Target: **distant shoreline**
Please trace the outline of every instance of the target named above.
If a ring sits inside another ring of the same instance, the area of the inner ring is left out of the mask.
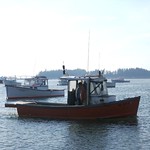
[[[150,71],[142,68],[131,68],[127,69],[119,69],[116,71],[104,71],[104,76],[109,79],[123,77],[121,78],[130,79],[150,79]],[[62,75],[63,77],[63,71],[61,70],[44,70],[46,71],[42,71],[37,74],[40,75],[48,77],[46,78],[52,79],[56,79],[61,77]],[[86,70],[82,69],[76,69],[72,70],[66,70],[66,73],[71,76],[83,76],[87,74]],[[96,71],[90,71],[91,76],[92,75],[94,75],[98,74],[98,70],[94,70]]]

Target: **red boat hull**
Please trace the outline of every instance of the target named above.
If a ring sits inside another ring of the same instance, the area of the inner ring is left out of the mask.
[[[107,103],[105,103],[97,105],[86,106],[80,105],[76,105],[52,104],[54,105],[48,104],[23,104],[18,104],[16,105],[18,113],[19,116],[22,117],[41,118],[57,119],[72,120],[78,120],[82,119],[83,120],[88,119],[92,120],[97,119],[111,118],[122,117],[136,116],[137,114],[140,98],[141,97],[135,97],[133,98],[129,98],[124,100]]]

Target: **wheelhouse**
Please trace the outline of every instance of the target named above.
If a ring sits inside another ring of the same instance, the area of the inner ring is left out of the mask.
[[[26,78],[24,81],[24,86],[33,88],[42,89],[40,90],[44,89],[42,90],[48,89],[48,79],[44,76],[35,76],[37,77],[30,78]]]
[[[68,104],[71,105],[75,105],[77,102],[77,89],[79,88],[79,84],[82,84],[85,90],[85,92],[84,90],[86,96],[85,97],[84,102],[81,103],[85,105],[95,104],[103,102],[106,98],[107,97],[108,99],[108,95],[107,84],[106,86],[107,79],[102,76],[99,77],[85,77],[72,79],[68,80]]]

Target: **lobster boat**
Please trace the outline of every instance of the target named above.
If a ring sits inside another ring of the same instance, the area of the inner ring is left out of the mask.
[[[57,97],[64,96],[64,89],[49,89],[48,80],[45,76],[37,76],[33,77],[24,79],[24,83],[22,84],[5,84],[6,90],[7,99],[15,99],[32,98],[40,98],[53,97]]]
[[[99,77],[85,77],[73,78],[68,80],[68,89],[67,87],[68,92],[67,96],[66,103],[59,103],[41,102],[35,101],[37,102],[31,102],[19,103],[19,102],[12,106],[6,103],[4,107],[14,107],[17,109],[18,115],[19,117],[32,118],[38,118],[64,120],[93,120],[111,118],[129,117],[133,116],[137,116],[138,109],[140,100],[140,96],[133,97],[129,97],[121,100],[116,100],[116,96],[114,95],[110,95],[108,94],[107,85],[107,79],[101,74],[100,73]]]

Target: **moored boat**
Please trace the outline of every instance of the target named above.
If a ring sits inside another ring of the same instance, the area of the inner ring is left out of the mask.
[[[69,78],[70,79],[71,78],[75,78],[75,76],[64,75],[60,77],[58,81],[58,84],[56,85],[61,86],[67,86]]]
[[[97,104],[95,105],[85,105],[87,106],[82,105],[78,105],[58,104],[50,104],[34,103],[18,104],[16,105],[18,114],[21,117],[41,118],[53,119],[78,120],[88,120],[88,119],[92,120],[99,119],[114,118],[125,117],[136,116],[138,108],[140,97],[133,97],[135,98],[130,98],[123,100],[114,102]]]
[[[130,82],[130,80],[126,80],[123,78],[114,78],[116,79],[111,79],[112,82],[119,83]]]
[[[95,78],[89,77],[85,77],[70,79],[68,81],[68,92],[67,103],[54,103],[38,102],[16,103],[15,105],[11,106],[10,105],[6,103],[5,106],[8,107],[16,107],[19,117],[45,118],[53,119],[74,120],[84,120],[88,119],[93,120],[98,119],[111,118],[124,117],[137,116],[137,113],[139,105],[140,100],[140,96],[126,98],[122,100],[116,100],[116,96],[114,95],[109,95],[108,92],[106,84],[107,80],[102,75],[98,78],[94,77]]]
[[[62,66],[63,70],[63,76],[60,77],[58,81],[58,84],[56,85],[61,86],[67,86],[68,82],[69,79],[72,78],[70,79],[75,78],[75,76],[71,76],[67,73],[66,72],[65,65]]]
[[[53,97],[64,96],[64,89],[49,89],[48,80],[45,76],[34,76],[36,77],[28,78],[24,79],[24,84],[20,85],[17,85],[13,84],[15,85],[7,84],[5,85],[6,89],[7,100],[8,99],[12,99],[29,98],[36,98]]]

